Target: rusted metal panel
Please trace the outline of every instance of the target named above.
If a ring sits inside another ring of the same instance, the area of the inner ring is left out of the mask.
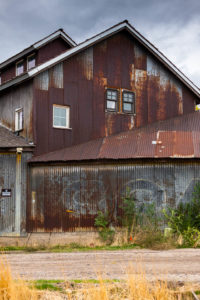
[[[122,203],[122,197],[126,194],[127,187],[135,197],[137,205],[144,203],[154,203],[157,212],[168,205],[174,206],[181,201],[190,201],[195,184],[200,181],[200,162],[196,160],[186,162],[175,160],[173,162],[165,161],[151,160],[143,162],[141,161],[119,161],[115,163],[76,164],[49,165],[31,166],[31,181],[28,199],[29,204],[27,214],[27,232],[59,232],[64,231],[87,230],[94,227],[94,220],[98,211],[108,212],[113,225],[119,224],[118,221],[122,213],[121,207]]]
[[[24,120],[23,119],[24,124],[24,128],[20,133],[20,135],[26,138],[30,141],[33,141],[33,125],[32,121],[33,113],[33,91],[32,80],[28,81],[30,82],[26,82],[26,85],[17,86],[8,91],[8,92],[1,94],[0,99],[0,116],[1,124],[9,129],[10,129],[15,132],[15,109],[22,108],[23,108]]]
[[[41,90],[48,91],[49,85],[49,71],[48,70],[41,73],[37,76],[36,77],[34,81],[35,84],[35,88]]]
[[[52,87],[59,88],[63,88],[63,63],[61,63],[54,66],[54,67],[50,69],[49,74],[49,83],[50,81],[49,86]]]
[[[200,151],[199,147],[200,137],[200,112],[195,112],[190,114],[185,115],[168,120],[157,122],[147,126],[130,131],[128,131],[98,139],[89,141],[89,142],[69,147],[53,152],[38,156],[32,158],[31,162],[63,161],[97,160],[100,159],[123,159],[155,157],[180,157],[185,158],[196,157],[196,158],[200,157]]]
[[[0,153],[0,215],[0,235],[2,236],[18,234],[24,234],[26,227],[26,210],[27,188],[27,160],[31,158],[31,153],[22,153],[22,159],[20,162],[20,174],[16,174],[16,168],[17,162],[16,157],[16,153],[3,152],[5,153]],[[20,202],[18,206],[18,215],[16,210],[17,202],[16,204],[17,188],[17,184],[19,184],[21,192]],[[3,189],[11,189],[11,196],[3,196],[1,193]],[[19,218],[17,224],[16,223],[18,216]],[[20,181],[17,180],[21,177]]]
[[[53,58],[67,50],[71,48],[62,38],[58,38],[48,43],[42,47],[38,50],[37,59],[37,64],[41,64]]]
[[[126,32],[120,32],[93,46],[69,58],[59,65],[52,67],[47,71],[36,76],[34,88],[36,90],[34,98],[37,112],[35,115],[35,139],[37,141],[36,153],[37,155],[62,148],[86,142],[90,140],[100,138],[146,125],[158,121],[167,119],[194,111],[194,102],[198,99],[186,88],[184,88],[182,83],[173,75],[137,41]],[[127,89],[135,92],[136,106],[136,115],[131,115],[120,112],[108,112],[105,108],[105,100],[106,88],[110,88],[119,89]],[[70,106],[70,126],[73,130],[59,130],[52,127],[52,104],[60,104]],[[42,94],[37,98],[38,90],[47,92]],[[42,119],[43,125],[41,127],[41,111],[43,115]],[[46,141],[39,142],[43,137]],[[61,90],[60,91],[52,90],[53,88]]]

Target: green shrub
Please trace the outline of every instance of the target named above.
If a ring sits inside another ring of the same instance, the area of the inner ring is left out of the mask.
[[[198,229],[194,228],[192,228],[188,227],[186,231],[185,229],[182,236],[183,236],[183,245],[187,247],[196,247],[198,244],[200,240],[200,231]]]
[[[111,220],[110,222],[109,217],[109,216],[108,212],[103,213],[102,211],[98,211],[98,214],[96,218],[95,217],[95,221],[94,225],[98,228],[99,235],[102,241],[106,243],[108,245],[112,244],[113,240],[114,240],[115,232],[114,228],[110,227]]]
[[[166,220],[167,220],[169,227],[172,228],[174,234],[182,234],[188,230],[188,228],[193,228],[199,230],[200,230],[200,185],[199,183],[194,187],[193,197],[191,201],[186,203],[180,202],[176,208],[175,209],[169,208],[163,210],[164,215]]]

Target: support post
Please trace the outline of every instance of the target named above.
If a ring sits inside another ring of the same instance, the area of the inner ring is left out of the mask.
[[[20,236],[21,228],[21,197],[22,193],[21,188],[22,188],[22,184],[21,179],[22,181],[21,170],[21,164],[22,148],[17,148],[16,155],[16,186],[15,205],[15,234],[18,236]]]

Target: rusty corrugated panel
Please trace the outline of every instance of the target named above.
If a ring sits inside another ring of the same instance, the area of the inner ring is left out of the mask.
[[[24,116],[24,130],[19,133],[21,137],[22,136],[25,137],[28,141],[33,141],[33,122],[32,124],[33,118],[32,120],[33,114],[33,87],[32,80],[31,80],[25,84],[23,84],[19,86],[14,87],[11,89],[6,93],[1,94],[0,99],[0,103],[1,107],[0,112],[0,116],[1,124],[9,129],[14,132],[15,130],[15,120],[14,115],[15,109],[22,108],[23,108]]]
[[[31,162],[50,161],[75,161],[95,159],[119,159],[157,157],[183,157],[187,158],[192,157],[200,157],[200,149],[198,148],[200,137],[200,115],[199,111],[194,113],[164,121],[157,122],[145,127],[124,132],[118,134],[95,140],[82,144],[67,148],[40,156],[32,158]]]
[[[197,98],[187,89],[154,57],[146,50],[132,37],[126,32],[122,31],[69,58],[62,63],[50,68],[48,73],[42,73],[36,76],[34,90],[35,88],[34,99],[36,104],[35,123],[35,129],[37,145],[35,154],[38,155],[63,148],[87,142],[94,139],[101,138],[143,126],[161,120],[165,120],[179,115],[194,111],[194,102]],[[105,109],[106,88],[110,88],[119,89],[127,89],[135,92],[136,106],[136,114],[131,115],[120,112],[110,112]],[[70,106],[70,130],[63,130],[53,128],[52,123],[52,104],[66,105]]]
[[[41,64],[55,57],[71,48],[63,39],[59,38],[56,39],[48,43],[39,49],[37,55],[37,64]]]
[[[116,163],[75,164],[49,165],[31,166],[31,178],[29,191],[27,217],[27,232],[60,232],[80,230],[88,230],[94,228],[94,220],[99,210],[108,212],[113,225],[118,224],[122,213],[122,199],[128,188],[136,200],[136,205],[140,205],[144,203],[154,204],[157,211],[161,210],[168,205],[175,206],[181,201],[190,201],[196,183],[200,181],[200,164],[197,160],[194,162],[190,161],[184,162],[176,159],[170,162],[166,161],[159,161],[155,160],[137,161],[119,161]]]

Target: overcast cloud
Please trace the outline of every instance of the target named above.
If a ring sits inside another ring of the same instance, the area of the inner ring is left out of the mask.
[[[63,28],[76,42],[80,42],[127,18],[131,24],[160,50],[195,83],[200,87],[200,0],[0,0],[0,62],[15,54],[59,28]]]

